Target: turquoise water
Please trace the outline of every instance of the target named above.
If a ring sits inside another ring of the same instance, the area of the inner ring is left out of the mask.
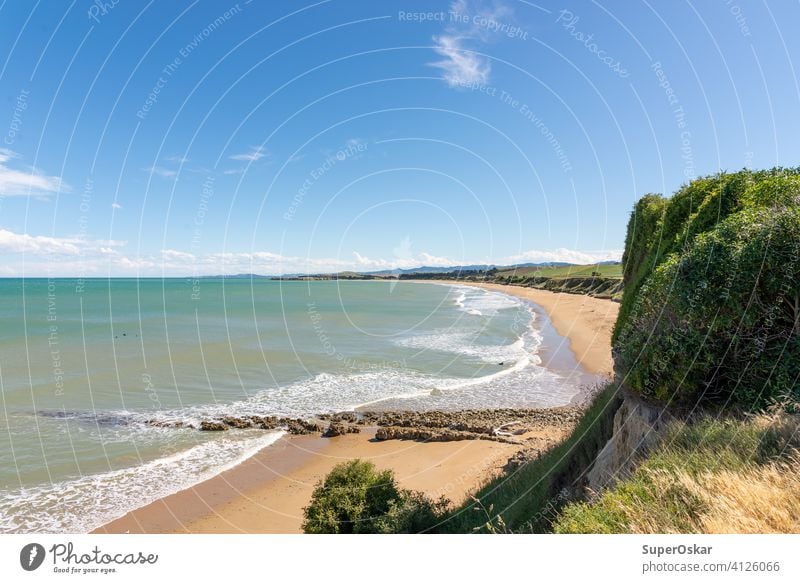
[[[189,486],[239,462],[280,437],[280,433],[258,431],[202,432],[191,429],[157,428],[143,422],[150,420],[179,420],[189,423],[226,414],[275,414],[295,416],[350,409],[368,404],[373,408],[456,408],[490,406],[550,406],[568,403],[586,377],[558,373],[539,366],[540,326],[532,307],[505,295],[471,288],[404,282],[282,282],[265,280],[211,279],[126,280],[0,279],[0,386],[3,410],[0,419],[0,532],[84,532],[157,498]]]

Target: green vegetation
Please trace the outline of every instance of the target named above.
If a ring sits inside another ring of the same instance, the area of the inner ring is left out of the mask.
[[[622,296],[622,265],[618,263],[608,264],[580,265],[541,267],[513,268],[498,271],[492,278],[486,280],[498,283],[516,285],[557,292],[588,295],[599,298],[619,300]]]
[[[475,494],[473,500],[446,515],[435,532],[496,532],[500,531],[545,532],[549,530],[550,524],[560,508],[580,491],[579,484],[585,469],[589,466],[612,433],[614,414],[620,403],[615,386],[610,384],[598,395],[570,436],[566,440],[544,454],[538,459],[524,465],[512,472],[490,481]]]
[[[800,177],[797,170],[774,169],[760,172],[747,171],[701,178],[680,189],[669,201],[651,194],[637,202],[628,227],[624,263],[625,292],[615,331],[616,365],[626,385],[645,396],[681,406],[734,406],[744,409],[759,409],[776,400],[797,398],[800,355]]]
[[[417,492],[398,489],[393,473],[389,470],[378,472],[372,463],[358,460],[338,464],[314,490],[310,504],[305,510],[305,519],[303,528],[306,533],[322,534],[405,533],[417,533],[432,528],[438,521],[448,503],[444,499],[434,502]]]
[[[607,264],[574,265],[562,266],[538,267],[525,267],[502,269],[497,271],[496,276],[500,278],[519,276],[527,276],[556,278],[579,277],[595,277],[620,278],[623,276],[621,263],[609,263]]]
[[[632,476],[601,495],[594,503],[577,502],[565,507],[554,526],[555,533],[759,533],[800,531],[800,425],[798,418],[785,415],[761,416],[745,420],[705,418],[690,424],[679,423],[672,427],[662,442],[634,472]]]

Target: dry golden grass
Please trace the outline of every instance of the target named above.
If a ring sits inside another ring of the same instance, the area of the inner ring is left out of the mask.
[[[627,478],[589,503],[575,503],[566,507],[554,526],[556,533],[712,533],[725,534],[748,533],[800,533],[800,419],[796,416],[781,414],[764,414],[744,420],[723,420],[707,419],[691,424],[675,424],[669,437]]]
[[[800,456],[794,454],[789,462],[776,462],[739,471],[725,471],[696,480],[687,475],[681,477],[684,486],[704,502],[707,508],[700,516],[700,532],[721,534],[766,533],[800,533]]]

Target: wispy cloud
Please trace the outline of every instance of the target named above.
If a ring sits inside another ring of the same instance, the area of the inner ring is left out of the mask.
[[[177,176],[177,171],[171,169],[156,165],[151,167],[143,168],[143,171],[159,176],[166,178],[172,178]]]
[[[259,160],[267,156],[267,153],[263,146],[252,146],[248,152],[232,155],[231,154],[230,159],[238,161],[245,161],[254,162]]]
[[[165,249],[160,252],[163,259],[170,261],[196,261],[195,255],[190,253],[169,249]]]
[[[123,207],[119,203],[115,202],[114,201],[111,205],[111,208],[114,209],[122,209]]]
[[[169,156],[163,159],[166,161],[179,164],[183,164],[189,162],[191,158],[181,156],[173,155],[174,156]]]
[[[17,154],[10,150],[0,148],[0,197],[15,196],[41,196],[69,190],[60,177],[44,175],[35,168],[19,169],[10,168],[7,163],[11,160],[20,158]]]
[[[496,23],[511,16],[511,9],[502,3],[497,2],[491,5],[465,0],[456,0],[451,3],[449,10],[449,22],[442,34],[433,37],[435,52],[443,58],[429,64],[442,71],[442,77],[449,86],[454,87],[488,83],[491,72],[491,64],[488,58],[478,53],[476,49],[491,39],[491,27],[484,26],[480,23]]]
[[[430,64],[442,70],[443,79],[452,87],[456,87],[474,84],[484,84],[488,82],[491,69],[490,63],[484,57],[467,51],[464,47],[464,37],[449,35],[442,35],[434,37],[435,46],[434,50],[444,58]]]

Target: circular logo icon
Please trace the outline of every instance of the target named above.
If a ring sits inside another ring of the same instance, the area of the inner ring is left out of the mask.
[[[30,543],[23,547],[20,553],[20,563],[23,569],[27,571],[33,571],[40,567],[45,558],[45,550],[43,546],[37,543]]]

